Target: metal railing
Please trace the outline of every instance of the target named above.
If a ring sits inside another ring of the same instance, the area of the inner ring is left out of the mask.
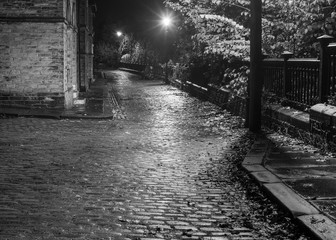
[[[264,92],[270,93],[280,98],[282,98],[291,105],[301,108],[308,108],[314,104],[327,102],[329,96],[336,93],[336,43],[330,43],[332,38],[328,36],[323,36],[319,38],[321,49],[319,59],[291,59],[292,54],[288,52],[285,52],[282,59],[263,59]]]
[[[147,65],[134,63],[120,62],[119,65],[120,68],[126,68],[141,72],[145,70],[146,66]]]

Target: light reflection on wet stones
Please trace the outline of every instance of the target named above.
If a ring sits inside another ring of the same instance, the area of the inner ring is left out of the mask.
[[[117,96],[124,111],[126,119],[112,121],[27,119],[0,119],[0,129],[3,134],[0,137],[1,164],[0,173],[0,214],[9,216],[0,220],[0,238],[17,239],[99,239],[213,239],[224,240],[272,239],[266,234],[260,233],[260,229],[267,228],[269,223],[254,218],[251,228],[247,228],[248,223],[243,221],[253,211],[241,185],[230,178],[230,162],[227,157],[235,154],[236,150],[229,147],[234,144],[246,133],[246,129],[241,129],[242,121],[208,102],[202,102],[172,87],[145,80],[139,81],[125,72],[106,72],[107,78],[111,78],[109,85],[117,90]],[[13,217],[26,215],[18,221]],[[261,227],[252,229],[252,225]],[[43,218],[44,224],[40,224]]]

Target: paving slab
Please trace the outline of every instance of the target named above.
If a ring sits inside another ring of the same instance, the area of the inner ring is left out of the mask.
[[[312,203],[320,209],[324,211],[322,212],[325,214],[331,219],[335,222],[336,222],[336,199],[325,199],[323,200],[313,200]]]
[[[291,212],[294,217],[299,219],[302,224],[318,239],[336,239],[336,159],[333,157],[323,155],[314,147],[290,140],[292,144],[288,144],[288,139],[283,139],[277,134],[274,139],[271,136],[271,142],[263,162],[264,167],[280,179],[283,183],[266,183],[263,185],[271,195],[275,198],[286,208]],[[261,174],[256,172],[253,175]]]
[[[287,184],[293,189],[298,192],[305,198],[313,199],[324,198],[329,198],[336,197],[336,180],[335,178],[325,177],[322,177],[318,178],[314,178],[294,179],[286,180],[286,184]]]
[[[317,156],[312,153],[301,152],[295,153],[296,152],[290,153],[274,153],[272,152],[265,157],[265,165],[271,166],[274,167],[305,167],[326,166],[336,166],[336,159],[334,158],[326,158],[322,156]]]
[[[253,148],[247,153],[247,155],[245,156],[250,157],[257,157],[264,158],[265,156],[265,149]]]
[[[259,172],[266,171],[266,167],[265,169],[262,165],[249,165],[245,164],[247,165],[242,165],[242,166],[246,171],[251,172]]]
[[[252,148],[267,150],[269,146],[269,140],[261,139],[263,140],[256,140],[252,146]]]
[[[277,177],[277,176],[272,173],[268,171],[263,171],[261,172],[252,172],[251,174],[258,182],[263,183],[278,183],[282,181]]]
[[[313,166],[309,167],[309,168],[304,166],[300,167],[293,167],[271,166],[267,165],[266,168],[271,171],[279,177],[281,178],[288,179],[294,179],[318,177],[336,177],[336,166]]]
[[[263,161],[263,158],[259,156],[246,156],[242,164],[243,165],[261,165]]]
[[[282,183],[268,183],[270,184],[265,184],[263,185],[270,194],[274,197],[285,207],[289,210],[294,217],[299,217],[297,216],[305,215],[318,214],[319,212],[318,210],[305,200],[296,193],[291,189],[284,184]]]
[[[298,217],[298,220],[312,231],[319,239],[328,240],[335,240],[336,238],[336,233],[335,228],[336,230],[336,224],[329,219],[329,218],[321,214],[316,214],[318,215],[310,215],[302,216]]]

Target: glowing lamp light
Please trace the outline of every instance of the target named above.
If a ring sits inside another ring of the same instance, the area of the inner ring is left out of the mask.
[[[118,37],[122,36],[122,32],[121,31],[117,31],[116,33]]]
[[[172,23],[172,19],[168,16],[164,16],[166,17],[163,17],[161,21],[162,21],[162,25],[165,27],[169,27]]]

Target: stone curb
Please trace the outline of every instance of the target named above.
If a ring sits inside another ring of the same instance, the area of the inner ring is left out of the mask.
[[[33,117],[40,118],[57,119],[61,119],[61,114],[57,113],[53,114],[43,113],[32,113],[27,110],[18,109],[17,111],[15,108],[14,108],[9,111],[4,110],[0,110],[0,114],[1,114],[14,117]]]
[[[103,114],[105,113],[94,115],[85,115],[85,112],[79,114],[67,113],[62,110],[47,111],[45,112],[37,110],[28,109],[12,108],[0,108],[0,114],[17,117],[33,117],[38,118],[59,119],[57,120],[64,119],[71,119],[94,120],[107,120],[116,118],[113,114]],[[108,97],[104,98],[103,105],[104,111],[108,111],[112,112],[113,107],[120,109],[120,107],[113,93],[109,91],[105,90],[107,96]]]
[[[114,116],[112,115],[98,115],[92,116],[94,115],[89,116],[85,115],[78,115],[58,114],[53,114],[33,113],[20,113],[20,110],[16,111],[18,112],[10,111],[12,112],[0,111],[0,114],[2,114],[15,117],[32,117],[39,118],[58,119],[56,120],[65,119],[78,119],[97,120],[103,120],[114,119]]]
[[[135,74],[141,75],[144,74],[140,71],[127,68],[118,68],[118,70],[123,71],[124,71]]]
[[[323,240],[336,240],[336,223],[335,223],[298,194],[285,184],[280,178],[264,167],[264,159],[269,148],[269,140],[261,140],[255,141],[241,165],[262,187],[270,196],[278,202],[291,213],[292,217],[296,220],[312,234],[318,239]]]
[[[61,114],[60,119],[78,119],[95,120],[103,120],[114,119],[114,116],[113,115],[109,115],[99,116],[100,115],[95,116],[79,115],[80,116],[74,115],[62,115]]]

